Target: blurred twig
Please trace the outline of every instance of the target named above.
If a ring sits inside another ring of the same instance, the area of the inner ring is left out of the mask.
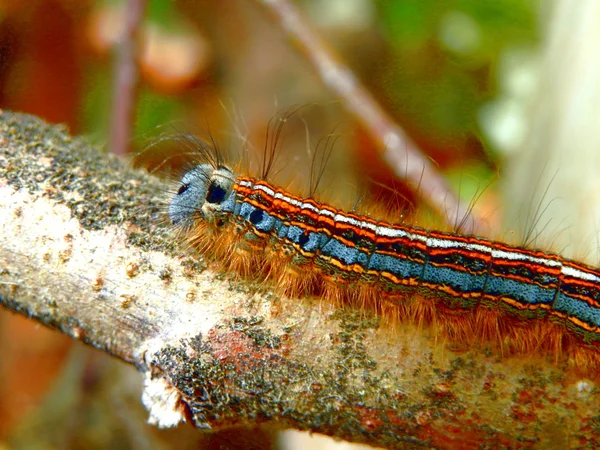
[[[109,143],[109,148],[112,153],[119,155],[126,155],[131,136],[134,118],[136,96],[138,84],[138,73],[137,62],[139,50],[139,42],[140,28],[143,21],[147,0],[128,0],[124,9],[125,23],[124,29],[117,47],[117,57],[115,66],[114,93],[112,109]]]
[[[468,233],[485,228],[478,217],[474,216],[470,210],[462,204],[447,183],[403,129],[388,116],[371,94],[311,26],[306,18],[290,0],[257,0],[288,36],[314,68],[326,86],[334,92],[345,106],[365,128],[377,144],[383,159],[401,179],[405,180],[418,195],[450,224],[456,226],[460,225],[461,231]]]

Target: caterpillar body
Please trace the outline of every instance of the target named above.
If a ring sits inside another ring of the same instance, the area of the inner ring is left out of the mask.
[[[570,364],[590,374],[600,366],[600,270],[550,253],[522,248],[478,237],[395,224],[362,215],[344,212],[310,198],[301,198],[264,180],[240,175],[225,165],[213,161],[209,164],[200,164],[183,174],[178,191],[170,203],[169,214],[172,223],[183,232],[191,245],[237,272],[269,278],[286,294],[295,296],[319,295],[334,301],[369,307],[392,315],[401,321],[432,324],[450,338],[471,344],[475,339],[496,343],[503,353],[524,353],[544,349],[558,355],[567,354]]]

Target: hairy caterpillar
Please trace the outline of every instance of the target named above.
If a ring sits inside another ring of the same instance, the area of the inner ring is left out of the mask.
[[[550,253],[518,247],[478,237],[396,224],[366,215],[348,213],[308,197],[302,198],[268,182],[265,172],[260,179],[239,174],[223,163],[215,148],[201,144],[204,161],[185,173],[169,207],[169,218],[193,247],[238,273],[270,279],[286,294],[293,296],[318,295],[337,303],[354,305],[392,314],[395,319],[420,324],[432,324],[445,335],[459,342],[472,342],[478,339],[496,344],[504,354],[521,353],[544,350],[567,356],[571,363],[584,372],[593,371],[600,361],[600,270]]]

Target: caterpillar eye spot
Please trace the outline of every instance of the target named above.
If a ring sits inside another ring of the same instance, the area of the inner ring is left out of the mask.
[[[186,192],[189,188],[189,184],[182,184],[179,188],[177,192],[177,195],[181,195]]]
[[[215,204],[223,202],[226,196],[226,190],[215,182],[213,181],[210,185],[206,197],[206,202]]]
[[[259,223],[263,220],[264,216],[264,212],[261,209],[257,209],[251,213],[249,219],[251,223],[255,225]]]
[[[309,235],[308,233],[304,233],[300,236],[298,244],[302,247],[304,247],[309,241]]]

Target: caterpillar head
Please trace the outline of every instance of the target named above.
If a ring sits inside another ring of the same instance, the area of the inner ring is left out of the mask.
[[[181,180],[179,188],[169,206],[169,218],[174,225],[191,226],[195,220],[201,219],[219,225],[223,223],[225,216],[233,211],[235,200],[235,193],[232,188],[236,178],[234,173],[229,168],[222,166],[216,168],[209,164],[203,164],[195,167],[184,174]]]

